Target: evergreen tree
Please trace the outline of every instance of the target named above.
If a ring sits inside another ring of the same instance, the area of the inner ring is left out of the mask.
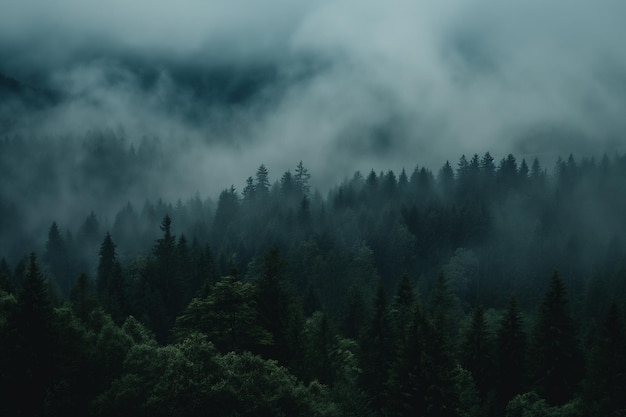
[[[492,338],[485,318],[483,306],[479,305],[472,311],[470,324],[464,335],[461,352],[462,362],[463,367],[471,373],[477,389],[481,398],[485,399],[489,390],[493,386],[492,381],[493,375],[492,371],[493,367],[493,355]]]
[[[72,308],[77,317],[84,322],[88,319],[88,315],[95,307],[95,301],[90,293],[89,277],[84,273],[82,273],[76,281],[70,293],[70,300],[72,304]]]
[[[255,188],[256,193],[263,198],[268,195],[270,188],[269,173],[267,169],[263,163],[258,169],[256,173],[256,177]]]
[[[289,170],[283,174],[280,180],[280,190],[284,196],[288,198],[293,197],[297,190],[297,185],[295,180],[293,176]]]
[[[444,166],[440,170],[438,174],[437,180],[437,184],[441,194],[444,198],[448,199],[452,197],[455,185],[455,181],[454,172],[449,162],[447,160]]]
[[[626,390],[626,334],[623,319],[617,304],[613,301],[608,310],[600,332],[592,347],[589,357],[589,378],[587,382],[586,396],[589,403],[589,411],[598,416],[613,416],[626,410],[626,399],[623,394]]]
[[[207,297],[193,299],[182,314],[177,318],[174,333],[179,341],[183,341],[195,332],[206,334],[211,342],[215,344],[216,348],[224,353],[232,351],[241,352],[246,351],[255,351],[261,346],[269,344],[271,340],[271,335],[259,325],[255,300],[255,289],[252,283],[244,283],[234,276],[225,276],[215,284]]]
[[[389,170],[382,178],[382,185],[381,189],[384,196],[389,199],[393,198],[397,190],[397,180],[395,175],[393,171]]]
[[[450,287],[449,280],[443,273],[439,273],[436,280],[431,296],[431,307],[433,322],[438,331],[442,333],[442,336],[452,349],[457,350],[453,342],[456,338],[457,329],[454,322],[455,318],[455,308],[458,300],[453,293]]]
[[[400,350],[405,348],[408,341],[406,332],[406,328],[409,324],[412,318],[413,309],[415,300],[415,296],[413,287],[410,281],[409,275],[405,273],[402,277],[392,306],[391,315],[395,335],[394,338],[396,341],[396,349]]]
[[[341,329],[346,337],[357,341],[367,320],[368,313],[363,298],[362,289],[357,285],[352,285],[348,288],[347,295],[347,299],[341,322]]]
[[[248,177],[246,180],[246,185],[243,190],[242,193],[243,199],[246,204],[250,204],[254,201],[255,195],[255,188],[254,181],[252,177]]]
[[[310,194],[310,190],[309,181],[311,176],[306,168],[305,169],[301,160],[296,168],[294,179],[296,184],[299,188],[302,194],[307,198]]]
[[[328,317],[324,312],[318,311],[311,316],[307,321],[306,329],[307,341],[306,345],[307,349],[306,361],[308,368],[309,380],[316,380],[323,384],[330,385],[334,382],[334,371],[332,361],[332,355],[334,348],[334,337],[331,330]]]
[[[407,328],[407,334],[408,342],[402,350],[394,362],[389,380],[387,410],[387,415],[400,416],[415,416],[450,417],[456,416],[459,405],[459,397],[455,381],[455,363],[445,336],[423,312],[421,306],[417,304],[413,312],[413,316]]]
[[[388,374],[393,356],[391,325],[388,304],[384,288],[380,286],[374,299],[373,314],[360,339],[360,353],[361,383],[362,389],[370,396],[372,411],[379,414],[384,408],[386,399]]]
[[[180,298],[178,308],[182,308],[193,296],[193,291],[192,287],[193,283],[194,267],[191,256],[190,249],[187,243],[187,240],[184,234],[181,234],[176,245],[176,257],[175,261],[177,268],[177,275],[176,280],[179,286]]]
[[[273,248],[265,257],[263,261],[261,275],[256,282],[256,294],[257,306],[261,324],[272,336],[273,344],[266,349],[264,353],[269,358],[286,362],[290,361],[294,353],[288,343],[289,316],[293,300],[286,283],[284,263],[277,248]]]
[[[163,219],[160,228],[163,233],[162,237],[157,240],[153,250],[156,262],[155,267],[155,274],[153,284],[153,288],[156,292],[162,303],[166,313],[165,322],[156,324],[157,339],[163,338],[168,329],[173,323],[175,317],[181,307],[181,283],[179,282],[176,241],[175,235],[171,233],[171,218],[167,214]]]
[[[533,349],[532,351],[534,384],[537,391],[549,404],[561,405],[569,401],[577,391],[582,377],[582,369],[583,359],[578,344],[575,327],[567,309],[566,291],[563,282],[556,271],[552,277],[549,289],[546,294],[540,308],[534,331]]]
[[[401,172],[398,177],[398,190],[403,193],[405,192],[408,187],[408,181],[409,183],[408,177],[404,168],[403,168]]]
[[[68,250],[65,239],[61,235],[57,222],[53,222],[49,230],[43,260],[47,266],[51,277],[54,283],[58,286],[64,296],[68,294],[72,284],[72,278],[70,277],[69,258]]]
[[[524,330],[524,326],[523,319],[515,298],[511,298],[506,311],[501,319],[497,334],[496,348],[497,366],[496,383],[497,399],[499,408],[503,409],[514,396],[524,392],[526,371],[526,336]]]
[[[85,220],[81,226],[78,235],[79,239],[84,239],[89,242],[97,240],[100,232],[100,226],[95,214],[92,210],[89,215]]]
[[[11,294],[14,290],[14,288],[11,276],[11,272],[5,258],[1,258],[0,261],[0,291],[4,291]]]
[[[35,253],[31,253],[28,262],[28,268],[18,295],[18,311],[16,320],[17,338],[16,354],[14,358],[16,367],[20,372],[12,382],[12,388],[16,391],[8,398],[15,402],[15,410],[22,410],[23,415],[41,415],[43,409],[46,392],[55,378],[55,368],[54,355],[56,351],[56,330],[55,313],[48,292],[47,284],[40,270]],[[28,401],[23,401],[23,396],[25,392],[29,393]]]
[[[217,242],[218,243],[224,245],[224,241],[229,237],[228,233],[232,228],[239,215],[239,199],[234,187],[232,185],[229,189],[225,189],[220,193],[217,207],[213,223],[213,235]]]
[[[112,239],[111,235],[107,232],[100,248],[96,282],[96,294],[100,303],[118,324],[123,322],[127,309],[126,302],[126,287],[120,263],[117,259],[116,250],[116,246]]]

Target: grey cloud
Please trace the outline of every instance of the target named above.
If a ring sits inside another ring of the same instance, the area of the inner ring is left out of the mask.
[[[513,152],[527,157],[582,152],[624,151],[623,132],[626,127],[626,51],[621,44],[626,30],[620,19],[626,11],[626,3],[617,0],[540,2],[536,0],[355,1],[226,0],[162,2],[89,2],[74,0],[47,2],[2,0],[7,11],[0,18],[0,71],[18,79],[42,80],[42,86],[58,93],[64,98],[50,109],[34,112],[19,128],[56,134],[122,126],[132,139],[155,134],[167,141],[188,140],[187,152],[172,153],[183,166],[171,179],[167,194],[198,191],[212,193],[232,183],[240,186],[261,162],[270,167],[275,178],[303,159],[322,189],[356,170],[412,168],[416,163],[436,168],[446,159],[456,160],[460,154],[490,151],[498,157]]]

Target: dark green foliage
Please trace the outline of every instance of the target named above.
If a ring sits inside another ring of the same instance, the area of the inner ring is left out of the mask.
[[[91,288],[90,287],[90,282],[88,276],[84,273],[82,273],[74,284],[69,297],[75,315],[82,321],[86,321],[89,314],[96,306],[96,301]]]
[[[384,289],[380,286],[374,300],[372,317],[365,327],[360,339],[360,350],[359,365],[362,370],[361,379],[361,386],[371,399],[371,408],[376,414],[384,408],[387,391],[386,384],[394,350],[392,343],[392,331],[388,303]]]
[[[310,190],[309,181],[311,176],[307,169],[303,165],[302,161],[300,161],[296,168],[294,179],[296,185],[305,198],[310,195]]]
[[[13,323],[8,325],[12,327],[10,339],[7,341],[12,349],[10,367],[8,372],[11,376],[6,399],[17,410],[21,410],[26,415],[39,415],[44,407],[46,389],[54,382],[56,367],[55,356],[58,340],[56,316],[49,296],[45,280],[39,268],[38,262],[35,254],[31,252],[28,263],[28,268],[17,297],[17,306]],[[22,395],[25,391],[30,393],[28,402],[22,402]]]
[[[354,340],[357,340],[362,331],[368,317],[368,310],[365,304],[361,288],[356,285],[352,285],[348,290],[346,305],[342,317],[341,327],[345,336]]]
[[[177,318],[174,332],[178,340],[182,341],[192,333],[204,333],[220,352],[225,353],[232,351],[240,352],[259,349],[260,347],[272,343],[271,335],[259,323],[256,310],[255,287],[250,283],[245,283],[232,276],[227,276],[215,284],[206,298],[194,298],[184,312]]]
[[[289,344],[289,318],[292,310],[293,298],[288,290],[285,274],[285,266],[277,248],[273,248],[263,259],[261,274],[256,281],[256,306],[259,316],[259,320],[264,329],[268,331],[272,338],[272,343],[263,351],[267,358],[288,362],[295,353]]]
[[[267,169],[263,163],[258,169],[256,173],[255,190],[259,198],[265,198],[269,192],[270,187],[269,174]]]
[[[249,353],[218,355],[206,338],[196,335],[191,336],[175,346],[160,347],[142,344],[133,347],[126,358],[123,375],[114,381],[110,388],[95,403],[96,414],[102,416],[119,415],[156,416],[203,416],[210,410],[211,415],[228,417],[243,416],[334,416],[334,407],[323,387],[316,385],[306,387],[273,361],[266,361]]]
[[[568,311],[565,286],[556,271],[552,277],[549,288],[540,307],[534,330],[532,351],[533,383],[539,394],[550,404],[561,405],[571,400],[578,388],[583,375],[583,358],[578,343],[575,326]]]
[[[119,261],[117,260],[116,247],[109,233],[107,233],[100,247],[96,283],[96,294],[101,305],[109,312],[116,322],[120,323],[123,321],[127,308],[125,296],[127,290]]]
[[[12,281],[11,272],[5,258],[1,258],[0,261],[0,290],[11,294],[14,290],[14,286]]]
[[[49,275],[53,277],[54,281],[60,288],[61,293],[64,295],[68,294],[73,283],[72,273],[75,272],[71,269],[69,250],[66,240],[62,237],[57,223],[54,221],[49,230],[43,260],[48,269]]]
[[[246,181],[241,200],[234,187],[224,191],[217,201],[146,202],[138,212],[128,202],[117,215],[91,212],[88,218],[61,231],[56,223],[50,228],[41,272],[35,258],[21,258],[27,239],[19,236],[20,226],[2,217],[0,276],[0,386],[2,415],[207,415],[476,416],[586,415],[594,417],[623,414],[626,385],[623,300],[626,295],[626,256],[618,238],[626,232],[624,186],[626,157],[558,161],[554,176],[535,160],[530,167],[510,154],[496,166],[492,155],[461,157],[457,170],[447,163],[436,178],[426,167],[416,167],[412,174],[371,171],[366,179],[358,173],[322,196],[310,189],[308,172],[301,163],[272,185],[264,165]],[[568,310],[563,282],[556,275],[539,309],[536,294],[551,270],[565,270],[573,315]],[[108,233],[96,249],[105,218],[113,219],[114,242]],[[14,220],[10,203],[2,201],[0,210]],[[534,324],[527,342],[523,317]],[[27,403],[20,400],[22,392],[31,394]],[[94,273],[95,283],[79,271]],[[478,300],[486,306],[470,311]],[[396,295],[387,302],[385,289]]]
[[[497,363],[495,381],[498,405],[502,409],[514,396],[524,392],[526,373],[527,343],[523,320],[522,316],[515,298],[511,298],[508,306],[502,318],[497,332],[496,349],[496,357]]]
[[[481,398],[485,399],[488,393],[493,386],[494,353],[492,336],[486,320],[483,307],[480,305],[475,307],[471,315],[469,327],[466,329],[462,343],[461,350],[461,365],[471,373],[476,387]]]
[[[408,274],[404,274],[402,277],[392,304],[391,312],[391,319],[393,327],[396,349],[399,351],[406,349],[409,342],[406,329],[412,318],[415,300],[414,288],[411,284]]]
[[[626,411],[626,399],[623,394],[626,390],[626,333],[623,318],[620,310],[615,302],[612,302],[607,312],[601,327],[599,335],[592,347],[589,357],[589,366],[588,379],[586,385],[586,395],[590,403],[589,412],[595,415],[602,416],[617,415]]]
[[[332,362],[332,357],[335,347],[334,335],[330,327],[329,320],[326,314],[318,311],[307,320],[305,334],[306,332],[306,347],[307,353],[305,357],[307,365],[308,380],[316,380],[321,383],[326,385],[334,383],[336,369],[335,369]]]
[[[455,380],[455,364],[445,336],[441,329],[438,329],[433,321],[428,319],[418,304],[413,311],[413,316],[406,330],[407,344],[401,349],[392,369],[391,376],[389,380],[387,409],[389,415],[402,416],[456,416],[459,402],[459,397]]]

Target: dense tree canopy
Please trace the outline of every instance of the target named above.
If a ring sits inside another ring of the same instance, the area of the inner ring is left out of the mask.
[[[325,197],[312,188],[312,175],[301,161],[296,167],[272,178],[265,164],[250,174],[240,194],[233,185],[221,192],[215,203],[195,197],[173,204],[163,201],[127,202],[109,219],[95,208],[73,224],[53,223],[38,239],[29,239],[7,197],[0,205],[2,224],[11,224],[0,237],[0,359],[1,411],[7,415],[83,415],[366,416],[427,416],[618,415],[626,409],[622,394],[626,386],[625,336],[626,250],[621,237],[626,233],[625,158],[561,159],[550,173],[536,159],[530,164],[509,154],[498,162],[488,153],[446,162],[436,175],[424,166],[411,170],[358,173],[332,188]],[[99,175],[98,166],[91,166],[87,175]],[[25,391],[30,395],[28,403],[18,400]]]

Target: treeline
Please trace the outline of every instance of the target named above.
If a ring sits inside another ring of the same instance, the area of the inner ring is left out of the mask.
[[[519,163],[511,154],[497,164],[489,154],[445,165],[435,174],[422,166],[407,172],[358,173],[323,196],[310,191],[308,171],[301,162],[274,182],[263,164],[239,192],[232,186],[221,193],[215,205],[198,197],[176,204],[147,202],[140,210],[128,203],[109,225],[93,213],[65,230],[53,222],[40,257],[26,256],[12,266],[5,260],[0,261],[2,377],[7,410],[23,415],[73,413],[88,415],[158,414],[197,415],[210,409],[219,415],[490,415],[610,415],[624,410],[625,366],[622,316],[625,287],[624,250],[620,237],[626,230],[625,157],[559,161],[550,174],[536,161]],[[17,403],[17,393],[31,388],[33,402]]]

